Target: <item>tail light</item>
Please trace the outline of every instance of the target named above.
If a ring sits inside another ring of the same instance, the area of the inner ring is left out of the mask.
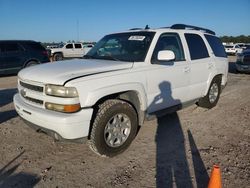
[[[47,51],[42,51],[42,54],[46,56],[50,56],[49,55]]]

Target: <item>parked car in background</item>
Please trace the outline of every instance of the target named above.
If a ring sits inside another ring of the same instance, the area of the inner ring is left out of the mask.
[[[228,55],[235,55],[242,52],[244,50],[238,45],[225,45],[224,48],[225,46],[225,50]]]
[[[4,40],[0,41],[0,74],[12,74],[16,73],[21,69],[25,67],[36,65],[42,63],[44,63],[49,62],[49,58],[47,50],[38,42],[33,41],[29,40]]]
[[[236,68],[237,71],[240,72],[250,72],[250,49],[246,50],[245,49],[242,53],[237,55]]]
[[[250,44],[246,44],[244,50],[243,48],[243,52],[246,50],[250,50]]]
[[[51,55],[53,60],[56,61],[63,60],[65,58],[80,58],[84,56],[93,46],[92,44],[86,45],[81,44],[83,43],[67,43],[57,48],[52,48],[51,51]]]

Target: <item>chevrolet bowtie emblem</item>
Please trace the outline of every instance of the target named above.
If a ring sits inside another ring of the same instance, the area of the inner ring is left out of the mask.
[[[26,96],[26,90],[24,89],[23,88],[20,92],[23,97],[25,98]]]

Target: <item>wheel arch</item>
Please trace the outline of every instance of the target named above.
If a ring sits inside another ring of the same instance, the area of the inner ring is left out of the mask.
[[[214,81],[212,80],[217,78],[220,79],[220,80],[222,84],[223,75],[221,72],[220,74],[212,75],[209,77],[206,88],[204,95],[205,96],[207,94],[212,81]]]
[[[28,65],[27,64],[33,61],[38,63],[39,65],[40,63],[40,61],[38,59],[32,58],[30,59],[29,59],[26,61],[25,62],[23,65],[23,69],[24,68]]]
[[[136,112],[138,117],[138,124],[141,125],[143,124],[145,116],[146,106],[145,101],[138,91],[132,90],[125,90],[127,91],[122,91],[115,93],[111,93],[101,97],[97,100],[93,106],[94,110],[98,108],[98,105],[102,103],[107,100],[112,99],[119,99],[129,103],[131,105],[132,105]]]
[[[109,99],[119,99],[127,102],[131,104],[134,108],[135,109],[138,116],[138,121],[139,125],[142,125],[144,121],[146,109],[147,109],[146,94],[144,88],[141,84],[135,83],[131,84],[125,84],[115,85],[99,89],[89,93],[86,97],[88,97],[84,101],[84,105],[82,106],[91,106],[95,109],[98,108],[98,105]]]

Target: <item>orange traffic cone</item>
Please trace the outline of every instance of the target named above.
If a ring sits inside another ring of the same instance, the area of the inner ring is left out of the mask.
[[[222,188],[222,184],[221,177],[220,169],[218,165],[213,165],[213,168],[211,173],[210,180],[208,186],[208,188]]]

